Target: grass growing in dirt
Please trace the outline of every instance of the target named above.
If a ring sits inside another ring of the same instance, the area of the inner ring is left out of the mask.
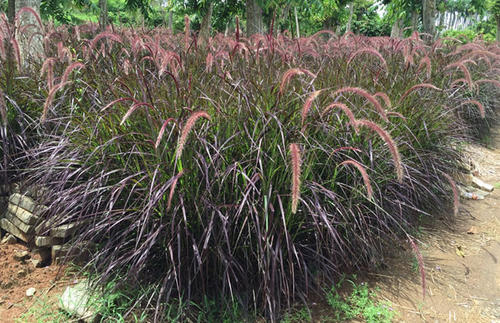
[[[22,77],[0,79],[7,103],[0,105],[3,121],[2,175],[9,181],[22,181],[25,185],[42,184],[50,189],[41,201],[50,206],[42,218],[60,224],[82,220],[85,224],[74,238],[74,243],[95,242],[97,249],[85,270],[97,275],[100,287],[120,279],[113,289],[127,291],[116,307],[127,317],[138,307],[157,321],[172,313],[171,303],[181,302],[186,314],[207,302],[223,309],[217,314],[232,313],[234,302],[245,316],[256,314],[276,320],[286,308],[331,284],[342,271],[376,266],[385,247],[412,232],[420,214],[459,208],[452,176],[462,168],[459,142],[487,133],[498,96],[499,47],[480,41],[462,45],[456,40],[431,43],[417,33],[406,39],[372,38],[349,34],[339,37],[327,31],[296,40],[285,35],[257,35],[247,39],[238,33],[228,36],[216,35],[204,44],[188,32],[174,35],[165,29],[143,30],[116,28],[99,32],[94,24],[71,27],[46,27],[43,63],[15,72]],[[12,82],[25,92],[7,91]],[[140,297],[133,297],[134,291],[146,290]]]
[[[396,313],[392,308],[390,302],[380,302],[376,301],[376,292],[370,290],[366,283],[357,284],[353,281],[357,278],[354,275],[353,280],[341,280],[335,285],[331,289],[326,296],[327,301],[334,313],[335,320],[340,321],[356,319],[362,319],[366,322],[371,323],[391,323]],[[353,291],[346,297],[344,297],[339,294],[339,290],[345,282],[350,283]]]

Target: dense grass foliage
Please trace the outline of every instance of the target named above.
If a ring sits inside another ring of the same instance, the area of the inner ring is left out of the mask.
[[[160,320],[174,300],[202,302],[206,298],[220,302],[234,300],[243,310],[277,319],[282,309],[330,284],[342,271],[378,266],[386,244],[408,237],[420,217],[449,210],[454,200],[449,176],[462,168],[460,145],[465,140],[487,134],[498,100],[500,48],[479,41],[463,45],[453,39],[426,42],[427,36],[414,33],[409,39],[371,38],[350,34],[340,37],[325,31],[307,38],[293,39],[284,34],[277,37],[259,35],[247,39],[238,34],[225,37],[219,34],[207,41],[199,41],[188,32],[174,35],[167,30],[112,29],[99,33],[93,24],[68,29],[64,26],[45,31],[43,61],[17,71],[20,77],[11,80],[22,93],[13,91],[1,108],[8,115],[19,114],[6,121],[1,136],[21,136],[26,145],[12,145],[12,149],[1,148],[4,175],[14,181],[14,165],[22,165],[25,183],[50,187],[44,201],[51,207],[43,217],[60,224],[76,220],[86,223],[74,240],[95,242],[99,248],[86,269],[98,274],[103,283],[122,277],[116,288],[138,286],[147,289],[132,305],[151,310],[155,320]],[[21,119],[26,131],[17,130]],[[3,87],[9,76],[2,74]]]

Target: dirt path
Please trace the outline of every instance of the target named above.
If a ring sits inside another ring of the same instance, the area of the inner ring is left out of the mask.
[[[374,284],[380,287],[379,296],[391,302],[398,313],[397,322],[496,322],[500,323],[500,190],[498,186],[500,182],[500,129],[497,129],[493,137],[492,149],[476,146],[467,147],[471,160],[477,165],[478,177],[487,182],[498,187],[483,200],[462,201],[460,213],[454,224],[444,218],[421,229],[419,248],[424,258],[426,277],[426,297],[422,298],[422,286],[417,262],[411,250],[402,250],[386,262],[389,269],[373,274]]]

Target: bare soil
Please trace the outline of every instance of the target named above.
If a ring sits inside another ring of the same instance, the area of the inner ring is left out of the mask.
[[[500,187],[500,134],[498,130],[493,137],[493,148],[486,148],[478,146],[471,146],[467,148],[469,159],[476,167],[476,175],[484,181],[498,187],[483,200],[462,200],[461,210],[454,222],[444,218],[431,223],[422,228],[418,243],[420,251],[423,256],[426,282],[425,297],[423,297],[422,283],[417,261],[410,247],[401,248],[389,259],[385,259],[388,269],[370,274],[372,284],[381,288],[378,294],[381,299],[389,300],[397,312],[396,321],[401,322],[469,322],[473,323],[490,322],[500,322]]]
[[[52,301],[46,306],[57,307],[57,296],[61,295],[65,286],[69,284],[66,268],[54,265],[41,268],[35,268],[29,259],[20,261],[14,258],[17,252],[21,251],[28,250],[26,246],[19,243],[10,245],[0,244],[0,322],[3,323],[15,322],[24,313],[41,297],[45,297]],[[36,289],[35,295],[30,297],[26,296],[26,291],[32,287]]]

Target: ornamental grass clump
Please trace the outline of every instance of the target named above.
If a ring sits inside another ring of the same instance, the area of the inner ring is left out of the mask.
[[[97,247],[86,269],[96,275],[101,285],[119,279],[124,290],[143,288],[148,292],[128,295],[134,300],[123,313],[124,317],[140,308],[155,321],[165,320],[170,303],[201,304],[208,298],[224,308],[231,299],[245,311],[276,321],[284,309],[320,291],[344,271],[376,266],[387,244],[407,238],[421,214],[449,210],[454,201],[447,176],[462,168],[461,155],[457,143],[467,140],[472,132],[488,130],[498,95],[494,70],[499,63],[496,55],[470,55],[476,48],[462,48],[456,44],[427,46],[418,33],[407,39],[371,38],[350,34],[338,38],[327,32],[295,40],[283,34],[245,37],[218,34],[207,41],[207,46],[198,46],[185,20],[185,33],[173,34],[162,27],[147,31],[116,26],[100,34],[95,24],[78,26],[79,37],[71,37],[66,26],[45,26],[45,62],[15,82],[24,82],[26,95],[11,93],[6,110],[9,133],[17,129],[12,120],[15,107],[30,106],[23,121],[37,140],[15,151],[1,147],[2,171],[16,165],[23,165],[22,180],[28,184],[44,183],[49,189],[42,200],[50,207],[42,218],[57,225],[77,221],[86,222],[71,242],[93,241]],[[467,66],[471,79],[455,88],[450,85],[463,75],[447,65],[466,58],[476,62]],[[195,306],[187,307],[179,316],[191,320]],[[498,48],[478,42],[477,46],[488,52],[498,52]],[[367,55],[371,58],[361,65],[356,62]],[[2,92],[6,89],[6,78],[2,76]]]

